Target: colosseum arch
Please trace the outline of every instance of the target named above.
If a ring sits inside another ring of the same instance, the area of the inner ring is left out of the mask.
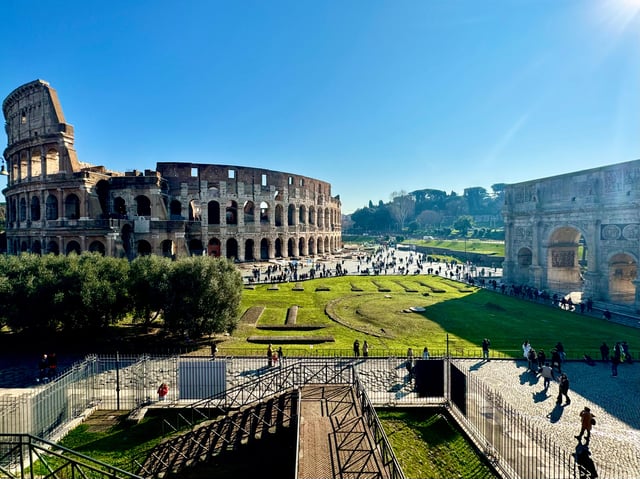
[[[503,282],[525,284],[554,293],[579,292],[583,297],[640,311],[640,280],[637,267],[640,248],[640,219],[636,205],[640,200],[640,160],[639,160],[510,185],[505,188],[505,205],[503,211],[505,222],[505,260],[503,266]]]
[[[79,255],[82,252],[80,244],[77,241],[73,240],[68,242],[67,243],[65,247],[65,254],[67,255],[74,254],[74,253]]]
[[[104,243],[100,241],[96,240],[96,241],[91,242],[89,246],[89,251],[91,252],[95,252],[99,253],[104,256],[106,252],[106,249]]]
[[[59,171],[59,152],[55,149],[52,148],[47,151],[45,159],[46,170],[46,174],[49,175],[57,174]]]
[[[208,246],[207,251],[209,256],[220,257],[221,255],[221,244],[219,239],[217,238],[211,238],[208,243]]]
[[[57,220],[59,215],[58,212],[58,201],[56,196],[52,194],[49,194],[46,199],[45,206],[46,220]]]
[[[139,240],[137,243],[137,254],[140,256],[147,256],[151,254],[153,252],[151,244],[148,241],[144,240]]]
[[[237,240],[234,238],[230,238],[227,240],[226,247],[226,258],[231,259],[237,259],[239,250]]]
[[[243,208],[244,214],[244,223],[247,224],[251,224],[255,223],[255,205],[253,201],[246,201]]]
[[[42,253],[42,246],[40,241],[38,240],[34,240],[34,241],[31,248],[31,252],[38,255]]]
[[[170,219],[173,220],[180,220],[183,218],[182,213],[182,203],[178,200],[175,199],[170,202],[169,209]]]
[[[220,206],[219,202],[215,201],[210,201],[207,206],[208,216],[208,225],[220,225]]]
[[[276,227],[280,227],[284,226],[283,220],[284,216],[284,209],[282,205],[281,204],[277,204],[275,208],[275,225]]]
[[[39,149],[34,149],[31,153],[31,159],[30,163],[31,173],[31,177],[35,179],[42,175],[42,162],[41,155]]]
[[[229,200],[227,203],[225,212],[226,224],[229,225],[237,225],[238,221],[238,206],[236,200]]]
[[[270,257],[270,246],[271,246],[269,241],[267,238],[263,238],[260,242],[260,259],[263,260],[268,260]]]
[[[295,207],[293,204],[289,204],[288,208],[287,217],[287,225],[290,226],[294,226],[295,224]]]
[[[256,259],[255,256],[255,243],[253,239],[250,238],[245,241],[245,247],[244,260],[247,261],[253,261]]]
[[[66,195],[64,202],[64,217],[68,219],[75,220],[80,219],[80,201],[77,195],[73,193]]]
[[[278,237],[278,238],[275,239],[274,246],[274,255],[276,258],[280,258],[284,256],[283,253],[283,243],[282,239]]]

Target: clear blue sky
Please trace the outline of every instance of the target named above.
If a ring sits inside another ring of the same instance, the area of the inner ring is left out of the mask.
[[[227,0],[88,0],[42,1],[4,0],[0,1],[0,99],[22,84],[37,79],[47,80],[57,90],[68,123],[74,125],[79,160],[116,170],[153,169],[157,161],[180,161],[262,167],[318,178],[332,183],[332,195],[340,194],[346,214],[370,202],[388,201],[394,191],[434,188],[462,194],[465,187],[517,182],[640,158],[640,0]]]

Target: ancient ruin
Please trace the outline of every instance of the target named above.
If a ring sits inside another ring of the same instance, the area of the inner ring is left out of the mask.
[[[135,171],[120,173],[79,161],[74,146],[74,129],[65,120],[56,92],[46,81],[36,80],[18,88],[8,95],[2,106],[8,143],[4,156],[9,174],[7,186],[3,191],[7,201],[7,248],[10,255],[22,252],[66,254],[96,251],[109,256],[133,258],[138,255],[151,254],[178,256],[205,254],[246,261],[331,253],[341,247],[341,204],[339,196],[332,197],[330,183],[300,175],[258,168],[185,162],[158,163],[155,170]]]
[[[628,307],[640,312],[638,268],[640,229],[639,203],[640,199],[640,160],[636,160],[572,173],[509,185],[505,189],[505,204],[503,212],[505,223],[505,247],[504,282],[525,284],[553,292],[582,292],[582,297]]]

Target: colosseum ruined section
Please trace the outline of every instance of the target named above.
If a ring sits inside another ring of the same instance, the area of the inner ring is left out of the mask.
[[[2,106],[8,143],[4,153],[8,174],[7,186],[3,191],[7,201],[7,250],[11,255],[23,252],[64,254],[96,251],[109,256],[130,258],[147,254],[171,256],[202,255],[222,256],[239,261],[265,260],[332,253],[341,246],[341,204],[339,196],[332,197],[330,183],[300,175],[258,168],[183,162],[158,163],[155,170],[135,171],[122,173],[78,161],[74,146],[74,129],[65,120],[56,92],[46,81],[36,80],[18,88],[8,95]]]

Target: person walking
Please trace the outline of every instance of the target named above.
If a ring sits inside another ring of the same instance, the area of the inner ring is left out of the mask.
[[[365,340],[364,340],[362,349],[363,355],[363,357],[368,357],[369,353],[369,346],[367,341]]]
[[[268,365],[269,367],[273,366],[273,358],[274,352],[271,343],[269,343],[267,350]]]
[[[581,429],[579,435],[574,436],[580,443],[583,435],[586,431],[585,440],[585,444],[588,445],[590,441],[591,430],[593,425],[595,424],[595,415],[591,412],[589,407],[585,406],[583,410],[580,412],[581,424]]]
[[[483,359],[489,361],[489,353],[490,341],[488,338],[484,338],[482,342],[482,347]]]
[[[601,359],[604,363],[609,361],[609,357],[610,349],[606,342],[602,342],[601,347],[600,345]]]
[[[543,379],[544,389],[545,391],[548,390],[550,383],[551,380],[555,380],[555,375],[554,377],[553,369],[550,367],[548,362],[542,366],[542,367],[540,371],[540,375]]]
[[[556,404],[559,405],[562,403],[562,396],[564,395],[566,401],[565,405],[569,405],[571,402],[568,396],[569,387],[570,385],[569,380],[566,374],[562,373],[559,379],[559,392],[557,397]]]
[[[611,357],[612,371],[612,375],[613,377],[617,377],[618,373],[618,366],[621,362],[621,347],[619,342],[617,342],[614,347],[613,354],[612,359]]]
[[[356,339],[353,344],[353,350],[355,358],[360,356],[360,344],[358,339]]]

